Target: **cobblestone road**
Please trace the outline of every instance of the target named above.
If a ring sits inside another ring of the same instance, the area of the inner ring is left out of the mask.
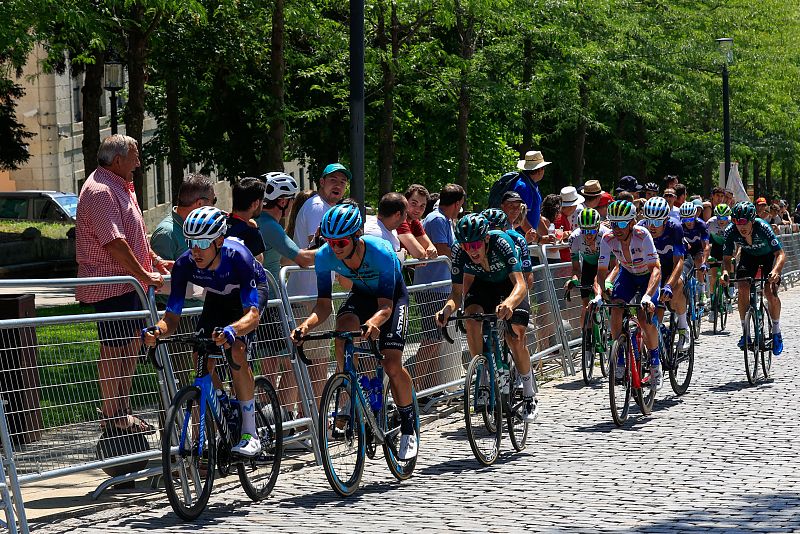
[[[502,444],[505,452],[494,466],[482,469],[473,458],[458,413],[442,420],[424,432],[418,471],[410,481],[396,484],[381,460],[368,465],[359,494],[344,501],[330,490],[322,470],[308,468],[281,477],[272,496],[265,503],[250,503],[241,489],[229,484],[222,493],[216,488],[206,513],[192,526],[177,519],[164,499],[96,513],[86,517],[36,525],[38,532],[234,532],[449,531],[644,531],[648,532],[707,531],[787,532],[800,530],[800,446],[798,358],[800,288],[783,294],[786,351],[773,365],[774,380],[755,387],[747,385],[741,353],[734,347],[741,331],[737,320],[730,322],[728,335],[703,334],[698,348],[694,378],[688,394],[676,399],[666,383],[651,417],[635,417],[619,430],[611,422],[605,384],[585,388],[579,375],[541,387],[542,412],[526,451],[513,454],[507,437]]]

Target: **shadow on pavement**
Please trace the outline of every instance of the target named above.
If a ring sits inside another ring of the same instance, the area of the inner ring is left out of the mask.
[[[418,471],[420,475],[426,475],[456,474],[466,472],[481,472],[492,469],[494,466],[508,464],[516,461],[525,457],[525,451],[518,452],[512,451],[501,452],[498,458],[492,466],[483,466],[472,455],[470,450],[464,452],[469,455],[462,458],[449,460],[428,466]]]
[[[568,382],[562,382],[552,386],[553,388],[568,391],[578,391],[583,389],[592,390],[598,390],[607,387],[599,377],[596,376],[588,386],[584,383],[582,378]],[[600,374],[599,368],[597,371],[598,375]]]
[[[759,388],[764,389],[773,387],[774,382],[771,378],[766,381],[757,382],[756,385],[752,385],[745,379],[743,380],[731,381],[724,384],[720,384],[709,388],[709,390],[716,393],[725,392],[733,392]]]

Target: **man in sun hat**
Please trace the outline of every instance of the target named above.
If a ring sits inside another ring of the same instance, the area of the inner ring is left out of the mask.
[[[643,189],[643,186],[639,184],[637,178],[627,175],[629,176],[623,176],[618,182],[615,192],[619,193],[623,191],[627,191],[633,194],[634,198],[638,198],[640,193]]]
[[[585,198],[582,208],[596,208],[601,196],[603,192],[600,182],[597,180],[588,180],[580,187],[579,192]],[[575,211],[579,214],[580,209]]]
[[[540,223],[542,198],[539,189],[538,184],[544,176],[544,167],[552,162],[545,161],[541,151],[532,150],[525,153],[524,159],[518,160],[519,177],[510,190],[518,193],[528,208],[526,220],[526,224],[523,224],[523,229],[527,232],[532,229],[538,231]],[[540,233],[537,235],[544,235]]]

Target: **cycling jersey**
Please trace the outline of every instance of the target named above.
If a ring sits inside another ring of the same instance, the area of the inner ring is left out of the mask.
[[[599,244],[603,236],[611,230],[605,226],[600,226],[596,235],[593,248],[586,242],[584,233],[581,228],[576,228],[570,235],[568,239],[569,240],[571,256],[572,261],[578,261],[581,257],[586,264],[597,265],[600,252],[599,248]]]
[[[727,221],[720,221],[717,216],[712,216],[706,223],[709,235],[712,242],[722,245],[725,241],[725,231],[731,224],[730,216]]]
[[[532,262],[527,242],[522,234],[512,229],[510,229],[505,232],[515,243],[521,264],[521,269],[523,273],[532,272]]]
[[[689,255],[694,256],[699,253],[702,252],[705,245],[709,240],[709,234],[707,226],[705,222],[696,217],[692,228],[688,228],[684,223],[683,228],[684,237],[688,245],[688,251]]]
[[[265,272],[261,264],[257,262],[244,244],[237,240],[226,238],[219,250],[220,263],[215,270],[198,268],[190,250],[181,255],[175,263],[171,275],[172,290],[165,310],[180,316],[183,306],[187,282],[206,288],[209,294],[227,296],[231,299],[239,298],[243,311],[253,307],[260,308],[259,289],[263,290],[267,281]]]
[[[653,242],[661,264],[662,272],[662,276],[670,277],[674,265],[674,258],[684,256],[686,252],[684,237],[684,230],[681,224],[674,221],[674,219],[669,218],[664,221],[664,229],[660,236],[653,238]]]
[[[357,269],[352,269],[339,260],[326,242],[317,252],[315,258],[315,268],[317,280],[318,296],[322,298],[331,298],[332,290],[331,273],[335,272],[353,281],[353,293],[358,292],[379,298],[385,298],[395,300],[402,294],[406,293],[402,273],[402,268],[398,258],[388,242],[378,237],[366,235],[359,238],[365,243],[364,257]]]
[[[509,236],[499,230],[491,230],[489,234],[489,239],[485,246],[489,270],[484,270],[483,266],[472,261],[467,253],[461,246],[459,242],[454,243],[452,250],[452,264],[451,271],[453,284],[463,284],[463,274],[473,275],[476,279],[491,282],[500,282],[508,278],[511,272],[522,272],[518,254],[514,243]]]
[[[606,233],[600,241],[600,252],[598,260],[599,267],[608,268],[611,255],[615,256],[620,265],[627,271],[633,274],[643,274],[651,270],[652,266],[658,262],[658,257],[651,235],[648,230],[640,226],[633,226],[629,247],[630,259],[623,253],[622,243],[614,236],[613,231]]]
[[[760,218],[756,218],[752,224],[752,244],[748,244],[744,237],[739,233],[734,224],[729,225],[725,232],[725,243],[723,249],[724,256],[732,256],[734,252],[734,245],[740,245],[743,254],[747,254],[753,256],[761,256],[773,253],[782,249],[782,245],[769,224]]]

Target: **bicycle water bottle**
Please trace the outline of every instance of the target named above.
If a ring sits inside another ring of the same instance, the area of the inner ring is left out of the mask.
[[[370,391],[369,400],[371,407],[373,411],[377,412],[381,410],[383,406],[383,385],[382,381],[377,376],[370,379]]]
[[[498,384],[502,394],[508,394],[510,390],[510,368],[509,364],[504,361],[504,358],[500,357],[496,359],[496,361]]]

